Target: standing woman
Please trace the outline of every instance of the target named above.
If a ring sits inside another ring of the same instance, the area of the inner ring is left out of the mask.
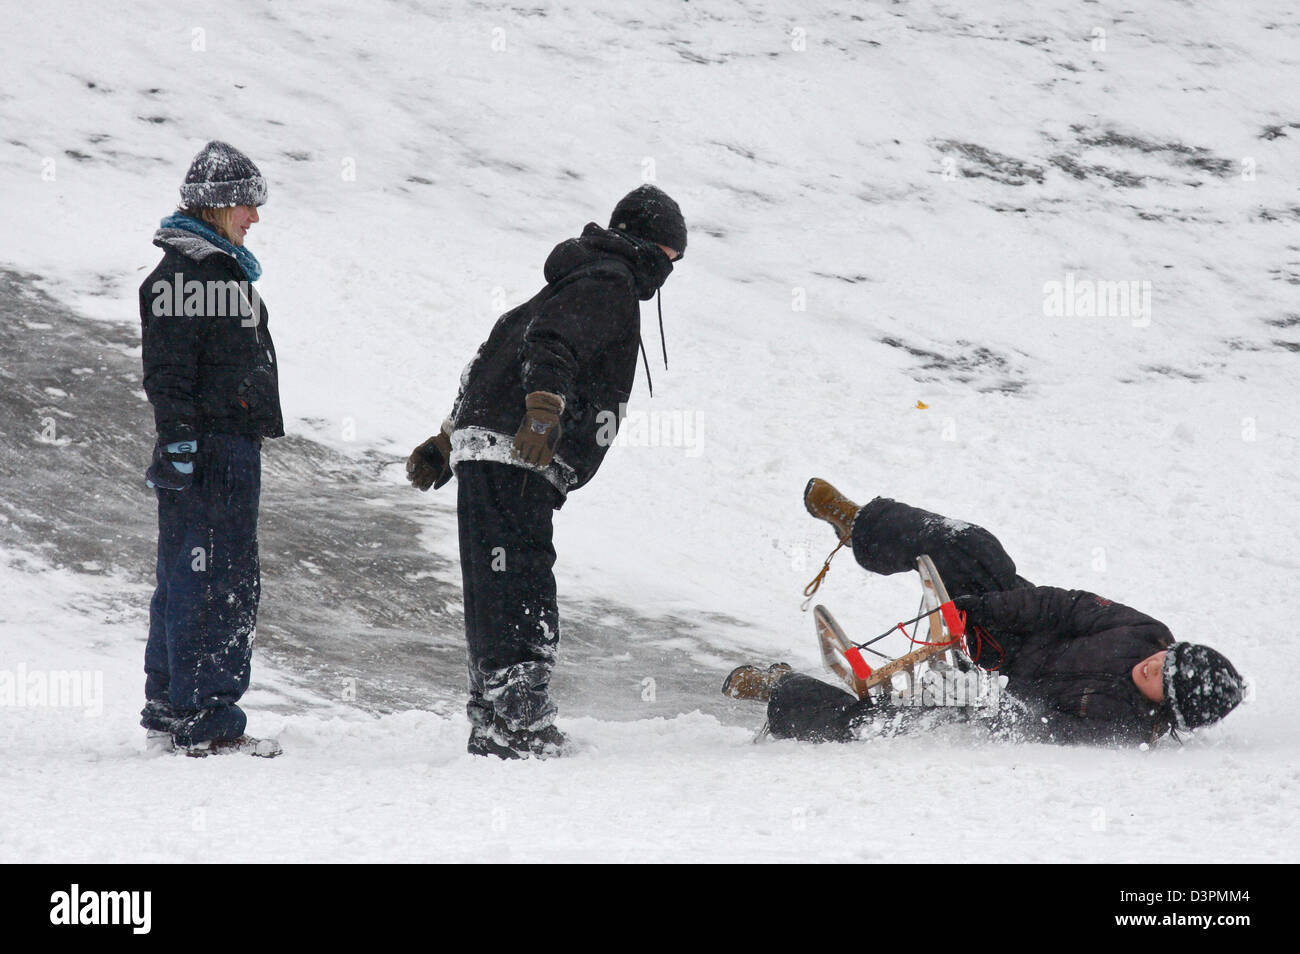
[[[257,532],[262,438],[283,436],[276,355],[267,324],[267,311],[252,284],[261,276],[261,266],[243,242],[268,194],[265,180],[251,160],[229,144],[213,140],[197,154],[185,178],[178,211],[163,219],[153,241],[164,257],[140,287],[144,388],[154,410],[157,438],[146,480],[158,499],[157,587],[151,602],[149,634],[145,652],[146,702],[141,719],[151,751],[180,749],[193,756],[238,751],[270,757],[280,753],[278,742],[245,737],[246,716],[238,704],[249,684],[251,654],[260,590]]]

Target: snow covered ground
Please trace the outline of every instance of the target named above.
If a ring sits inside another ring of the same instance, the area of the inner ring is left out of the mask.
[[[1150,2],[1122,12],[1093,3],[598,3],[500,9],[472,2],[273,5],[235,0],[219,6],[179,3],[10,5],[0,46],[0,266],[40,275],[43,289],[92,320],[134,326],[137,282],[157,258],[149,240],[196,150],[211,137],[232,141],[259,162],[272,194],[248,241],[263,262],[291,433],[359,459],[402,458],[446,413],[461,369],[500,311],[534,293],[547,252],[649,175],[681,202],[692,230],[689,253],[663,290],[670,370],[657,369],[653,402],[639,381],[632,409],[687,423],[680,446],[621,446],[557,519],[561,606],[605,601],[634,623],[604,625],[602,652],[673,641],[681,620],[705,621],[676,647],[712,678],[749,656],[817,665],[800,591],[833,540],[803,513],[798,493],[815,473],[862,501],[880,493],[989,526],[1033,581],[1092,589],[1164,619],[1179,637],[1215,645],[1256,681],[1256,700],[1187,743],[1141,752],[976,744],[965,732],[833,748],[750,742],[762,715],[699,693],[646,719],[641,680],[655,678],[664,697],[680,669],[641,664],[591,699],[572,669],[558,683],[565,727],[589,746],[571,761],[491,765],[464,756],[465,720],[452,703],[461,670],[413,652],[408,664],[444,691],[412,709],[353,706],[287,654],[255,660],[251,731],[280,735],[288,753],[279,761],[144,759],[137,720],[146,589],[139,576],[8,546],[0,555],[0,670],[102,672],[102,712],[30,704],[0,710],[0,856],[16,860],[1300,860],[1300,741],[1290,692],[1300,673],[1288,628],[1296,569],[1300,214],[1295,175],[1300,137],[1300,16],[1290,3]],[[914,580],[868,578],[841,555],[819,595],[851,633],[877,633],[916,605]],[[456,579],[453,497],[411,500],[439,583]],[[1137,282],[1126,313],[1055,309],[1054,292],[1101,282]],[[77,412],[77,379],[49,382],[51,405]],[[928,821],[957,802],[969,822],[957,835]],[[9,445],[42,441],[40,409],[28,428],[0,436]],[[411,617],[410,632],[448,634],[448,622]],[[400,500],[396,464],[380,472]]]

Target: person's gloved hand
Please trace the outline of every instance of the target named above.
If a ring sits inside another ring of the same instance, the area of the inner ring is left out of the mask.
[[[181,491],[190,487],[193,479],[195,456],[197,452],[198,443],[196,439],[187,440],[163,444],[161,440],[155,443],[152,462],[146,473],[146,485],[151,488],[173,491]]]
[[[955,608],[973,619],[977,619],[982,613],[985,608],[985,604],[983,595],[967,594],[951,599]]]
[[[563,412],[565,404],[564,397],[548,392],[536,391],[528,394],[526,398],[526,413],[514,439],[513,450],[516,457],[532,466],[545,467],[550,464],[561,435],[560,416]]]
[[[423,443],[413,450],[407,461],[406,468],[407,478],[413,486],[423,492],[431,488],[438,489],[445,485],[453,475],[450,460],[452,450],[450,438],[450,421],[446,421],[440,432]]]

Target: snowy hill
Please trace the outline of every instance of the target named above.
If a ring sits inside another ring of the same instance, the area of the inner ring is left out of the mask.
[[[158,256],[149,242],[195,151],[212,137],[235,142],[270,181],[270,200],[248,241],[263,262],[291,436],[374,466],[387,505],[416,521],[437,583],[457,581],[454,497],[408,493],[397,462],[446,414],[462,367],[499,313],[537,290],[546,253],[647,177],[679,199],[692,231],[688,253],[663,290],[669,368],[665,372],[646,324],[656,397],[638,380],[632,411],[650,425],[681,422],[685,446],[622,446],[556,519],[561,605],[587,617],[602,659],[648,645],[695,660],[702,686],[753,656],[817,666],[800,592],[834,540],[799,504],[806,478],[823,475],[862,503],[878,493],[983,524],[999,535],[1029,580],[1094,590],[1160,617],[1178,636],[1219,647],[1256,681],[1256,701],[1189,743],[1141,753],[976,745],[959,736],[836,748],[748,744],[762,716],[699,693],[641,720],[641,680],[674,681],[642,658],[589,699],[583,671],[563,671],[561,720],[594,749],[566,764],[480,767],[464,756],[459,669],[416,651],[397,657],[440,687],[438,705],[382,715],[341,704],[291,652],[254,663],[266,730],[282,729],[289,757],[235,768],[140,762],[136,717],[147,565],[98,574],[4,536],[4,666],[105,671],[105,717],[12,708],[0,784],[12,811],[0,831],[22,859],[66,858],[66,845],[39,835],[85,824],[88,787],[117,826],[83,842],[86,860],[331,857],[339,845],[306,845],[281,809],[327,781],[301,824],[336,818],[340,843],[364,858],[751,859],[897,859],[915,793],[962,793],[979,815],[981,836],[955,846],[921,830],[918,857],[949,859],[1152,860],[1136,832],[1162,839],[1163,860],[1297,860],[1300,765],[1289,688],[1300,668],[1279,646],[1296,568],[1299,226],[1300,16],[1289,3],[1149,3],[1121,12],[1092,3],[787,3],[575,4],[502,10],[471,2],[277,5],[234,0],[230,4],[30,5],[7,10],[0,70],[0,267],[39,276],[41,289],[87,318],[128,331],[137,323],[136,286]],[[877,633],[913,608],[915,580],[868,578],[841,555],[819,594],[852,633]],[[149,822],[129,796],[142,774],[182,805],[208,805],[212,840],[129,839]],[[436,618],[392,619],[390,630],[455,645],[455,606]],[[76,379],[41,383],[71,423],[87,409]],[[283,843],[214,837],[272,817],[285,826]],[[468,797],[486,787],[499,794],[499,818]],[[269,808],[230,808],[255,783]],[[266,619],[291,614],[268,584]],[[39,409],[29,429],[0,436],[36,446]],[[579,791],[593,799],[580,818],[565,811]],[[395,824],[413,815],[425,826],[417,838]],[[153,515],[142,501],[136,531],[148,534]]]

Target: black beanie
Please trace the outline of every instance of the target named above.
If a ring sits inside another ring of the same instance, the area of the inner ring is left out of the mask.
[[[195,157],[180,188],[183,208],[204,208],[246,205],[259,206],[267,201],[267,185],[258,168],[247,156],[231,145],[220,141],[211,141]]]
[[[655,186],[647,184],[641,186],[624,196],[615,207],[608,227],[612,230],[622,230],[636,237],[666,246],[684,255],[687,243],[687,227],[678,204],[664,192]]]
[[[1161,670],[1165,698],[1174,716],[1175,728],[1193,730],[1221,719],[1234,709],[1244,698],[1245,681],[1232,664],[1220,653],[1204,645],[1181,642],[1169,647]]]

